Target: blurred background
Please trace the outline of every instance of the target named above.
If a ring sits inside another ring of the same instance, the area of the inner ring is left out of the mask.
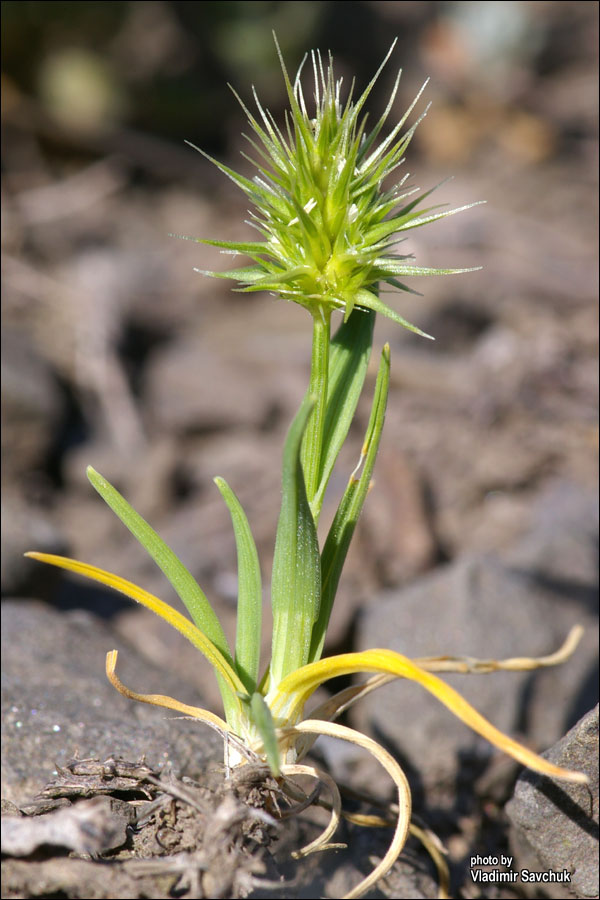
[[[265,295],[233,295],[228,283],[205,278],[193,269],[226,269],[230,259],[173,235],[237,240],[250,234],[244,200],[210,163],[183,142],[190,141],[246,174],[253,170],[243,157],[245,117],[227,83],[252,107],[251,85],[279,120],[286,102],[271,31],[277,35],[291,72],[311,47],[332,52],[338,74],[362,91],[396,36],[397,46],[371,98],[371,117],[383,111],[398,66],[404,71],[391,122],[403,113],[427,77],[431,79],[414,115],[433,102],[408,151],[406,169],[424,190],[453,175],[436,194],[439,203],[488,202],[409,236],[419,265],[484,266],[474,274],[410,282],[424,296],[400,295],[387,301],[437,339],[426,342],[386,322],[378,323],[375,346],[391,341],[393,379],[387,426],[372,491],[342,586],[346,601],[334,621],[331,646],[350,647],[355,612],[383,587],[400,586],[464,553],[502,551],[526,534],[539,498],[567,489],[592,497],[597,489],[597,4],[586,2],[253,2],[44,2],[3,3],[2,125],[3,364],[2,404],[3,594],[42,597],[65,608],[86,606],[114,621],[128,639],[190,677],[184,653],[170,654],[171,634],[154,618],[133,629],[143,611],[21,559],[26,548],[63,552],[113,570],[172,601],[163,579],[93,492],[84,475],[88,462],[100,469],[179,552],[231,628],[235,613],[235,550],[230,521],[211,478],[224,475],[244,503],[268,574],[277,517],[282,439],[307,384],[311,325],[304,310]],[[365,401],[332,491],[331,511],[356,461],[369,406]]]

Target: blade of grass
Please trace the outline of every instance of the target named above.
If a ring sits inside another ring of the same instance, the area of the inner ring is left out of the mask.
[[[238,577],[238,594],[235,657],[235,667],[249,695],[255,692],[259,673],[261,636],[262,598],[261,574],[257,550],[246,515],[237,497],[224,479],[217,476],[214,480],[229,509],[234,529],[237,551]]]
[[[130,699],[140,702],[163,707],[180,712],[185,715],[202,720],[219,732],[223,737],[231,732],[227,723],[209,710],[190,706],[166,695],[150,694],[141,694],[126,687],[116,675],[116,665],[118,654],[118,650],[112,650],[107,653],[105,669],[108,679],[118,692]]]
[[[275,728],[271,712],[262,695],[255,691],[250,698],[250,705],[252,721],[256,727],[261,738],[266,758],[272,774],[277,778],[280,774],[280,768],[279,751]]]
[[[356,303],[361,306],[379,313],[391,319],[411,331],[430,340],[434,340],[434,338],[406,320],[390,307],[385,304],[379,297],[374,294],[372,290],[360,289],[356,294]]]
[[[270,684],[276,684],[287,674],[305,664],[308,660],[312,629],[319,612],[320,590],[320,559],[315,524],[307,499],[300,455],[303,435],[314,404],[313,397],[305,399],[289,431],[284,448],[282,483],[282,502],[276,537],[272,579],[273,634],[270,673]]]
[[[101,475],[88,465],[87,475],[92,485],[107,504],[115,513],[148,553],[157,565],[161,569],[184,604],[196,625],[218,649],[230,666],[234,666],[224,633],[217,617],[200,587],[189,571],[148,523],[138,514],[118,491]]]
[[[325,543],[321,559],[322,586],[321,591],[321,603],[318,618],[314,625],[308,662],[313,662],[319,659],[322,653],[328,624],[340,576],[352,536],[369,488],[383,426],[389,386],[390,364],[390,353],[387,343],[383,349],[376,384],[372,409],[358,468],[363,467],[359,478],[353,473],[338,508]]]
[[[542,774],[576,783],[587,783],[588,779],[585,774],[564,769],[541,757],[498,730],[479,713],[455,690],[435,675],[422,669],[402,654],[386,649],[373,649],[362,652],[343,654],[312,663],[287,676],[280,684],[278,697],[271,702],[272,713],[277,716],[279,705],[284,706],[291,720],[302,710],[308,698],[320,684],[331,678],[366,671],[393,675],[415,681],[432,694],[456,716],[481,736],[522,764]]]
[[[211,640],[197,626],[171,606],[138,586],[110,572],[74,559],[45,553],[27,552],[26,556],[55,566],[91,579],[115,590],[146,607],[166,621],[201,651],[226,684],[228,690],[234,694],[244,690],[242,683],[229,662]],[[236,698],[238,707],[240,701]]]
[[[318,487],[312,505],[317,523],[322,505],[325,492],[336,460],[349,430],[363,386],[371,351],[375,318],[375,312],[355,309],[347,321],[342,323],[331,341],[329,356],[329,369],[327,403],[326,407]]]
[[[301,446],[301,461],[307,496],[316,522],[318,517],[315,512],[314,499],[318,487],[328,389],[331,309],[321,306],[313,312],[313,334],[311,360],[310,382],[307,396],[313,398],[313,410],[307,422]]]

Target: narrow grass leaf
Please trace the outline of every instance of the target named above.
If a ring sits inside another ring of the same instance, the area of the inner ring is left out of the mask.
[[[207,239],[193,238],[195,242],[219,248],[236,253],[252,256],[267,252],[270,246],[267,242],[234,242],[222,240],[211,240]]]
[[[279,749],[272,714],[263,697],[260,693],[254,692],[251,697],[250,702],[251,715],[253,723],[256,727],[262,740],[266,758],[272,773],[275,777],[279,777],[280,771]]]
[[[197,627],[205,634],[232,667],[233,663],[226,639],[218,619],[201,588],[190,572],[148,523],[140,516],[111,484],[90,466],[87,467],[87,476],[93,486],[103,499],[144,548],[165,575],[190,614]]]
[[[264,269],[258,266],[248,266],[229,270],[223,272],[217,272],[195,268],[194,271],[200,274],[223,279],[229,279],[247,283],[251,283],[256,282],[264,278],[265,274]]]
[[[45,553],[29,552],[26,556],[86,577],[113,589],[146,607],[166,621],[202,652],[233,694],[243,690],[243,684],[228,661],[221,652],[200,628],[168,604],[136,585],[110,572],[74,559]],[[238,707],[240,701],[236,698]]]
[[[326,632],[341,573],[353,533],[368,492],[383,427],[389,386],[390,364],[390,353],[387,343],[383,349],[376,383],[372,409],[358,466],[352,474],[331,526],[322,552],[321,563],[322,588],[319,616],[313,629],[309,658],[310,662],[318,660],[322,654]],[[355,474],[359,468],[362,470],[358,478]]]
[[[386,270],[392,274],[400,275],[405,277],[412,276],[451,275],[479,271],[482,267],[436,269],[434,268],[414,266],[401,263],[397,265],[387,260],[376,260],[375,265],[381,262],[382,266],[385,266]]]
[[[432,336],[424,332],[416,326],[409,322],[388,306],[377,296],[371,290],[361,289],[356,293],[356,303],[360,306],[381,314],[391,319],[411,331],[423,337],[434,340]]]
[[[231,732],[228,724],[218,716],[208,710],[188,705],[166,695],[152,694],[142,694],[131,690],[122,683],[116,674],[116,665],[118,654],[117,650],[112,650],[107,653],[105,669],[108,679],[118,692],[130,699],[140,702],[163,707],[179,712],[186,716],[190,716],[204,721],[216,730],[224,737]]]
[[[327,402],[330,346],[330,324],[331,314],[329,310],[321,309],[313,313],[313,331],[310,378],[307,398],[313,397],[315,402],[303,436],[300,456],[307,497],[316,523],[319,517],[320,509],[315,503],[315,498],[318,488]]]
[[[422,669],[402,654],[386,649],[374,649],[368,651],[338,655],[312,663],[286,677],[279,685],[279,697],[272,705],[276,714],[278,703],[284,702],[291,719],[302,709],[308,698],[320,684],[331,678],[363,671],[394,675],[417,682],[435,697],[468,726],[487,740],[519,762],[539,773],[577,783],[584,783],[588,780],[585,774],[561,768],[541,757],[498,730],[479,713],[456,691],[435,675]],[[290,703],[291,695],[295,699]]]
[[[318,489],[313,502],[313,508],[320,511],[327,486],[336,460],[349,430],[363,386],[371,351],[375,316],[374,312],[355,309],[347,321],[342,323],[330,343],[328,388]]]
[[[262,591],[260,567],[257,550],[246,515],[237,497],[224,479],[217,476],[214,480],[227,505],[231,516],[236,540],[238,572],[238,597],[235,654],[235,668],[250,695],[255,691],[259,672],[260,656],[262,604]]]
[[[273,631],[270,683],[276,684],[286,675],[308,662],[312,629],[319,612],[320,590],[320,557],[315,525],[307,498],[300,456],[303,435],[315,401],[310,397],[305,399],[288,433],[283,454],[282,502],[276,537],[272,581]]]

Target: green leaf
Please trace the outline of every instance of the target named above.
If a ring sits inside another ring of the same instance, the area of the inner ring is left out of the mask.
[[[269,290],[272,288],[276,289],[287,282],[291,281],[306,272],[306,266],[298,266],[291,269],[277,272],[269,272],[258,279],[254,277],[246,279],[252,282],[252,287],[244,290]],[[227,277],[238,277],[243,270],[237,270],[235,276],[229,272],[225,273]]]
[[[250,700],[251,716],[253,724],[255,725],[262,740],[266,758],[272,773],[276,778],[280,775],[280,768],[279,751],[273,718],[271,712],[262,695],[257,692],[253,692]]]
[[[374,265],[379,265],[388,272],[395,275],[410,276],[450,275],[466,273],[480,270],[482,267],[458,268],[435,268],[414,266],[400,263],[396,264],[394,262],[383,259],[378,259],[374,261]]]
[[[383,427],[389,386],[390,368],[390,354],[389,347],[386,343],[382,353],[375,389],[373,404],[359,463],[352,475],[338,508],[325,543],[321,559],[322,585],[320,610],[318,618],[314,625],[308,662],[314,662],[321,658],[327,628],[340,577],[351,539],[371,483],[371,479]],[[359,477],[354,473],[362,469]]]
[[[256,265],[254,266],[249,266],[228,270],[224,272],[218,272],[196,268],[194,270],[195,272],[212,277],[226,279],[231,279],[243,282],[250,283],[256,282],[265,277],[265,269]]]
[[[318,487],[312,506],[317,521],[327,486],[336,460],[349,430],[363,386],[371,351],[375,318],[375,312],[355,309],[346,322],[342,323],[331,341],[329,355],[329,368],[327,400]]]
[[[313,398],[313,412],[309,418],[302,442],[301,461],[307,496],[316,525],[319,512],[314,505],[314,498],[318,487],[322,453],[322,447],[327,399],[330,341],[330,330],[331,310],[321,307],[316,307],[313,312],[313,332],[310,380],[307,396]]]
[[[195,242],[219,248],[236,253],[252,256],[270,252],[270,243],[258,241],[256,242],[238,242],[192,238]]]
[[[235,669],[250,695],[255,691],[259,672],[261,636],[262,596],[261,575],[257,550],[246,515],[237,497],[223,478],[218,477],[214,480],[230,511],[236,540],[238,571],[238,595],[235,658]]]
[[[413,295],[422,297],[424,295],[422,293],[415,290],[404,284],[397,279],[391,276],[384,278],[384,283],[397,288],[405,292],[413,294]],[[385,289],[379,289],[383,292],[385,292]],[[387,293],[393,293],[392,291]]]
[[[383,302],[380,298],[370,291],[361,288],[356,295],[356,302],[358,305],[382,314],[400,324],[404,327],[413,332],[434,341],[434,338],[406,320]]]
[[[165,575],[184,604],[196,625],[215,645],[231,666],[233,663],[226,639],[218,619],[202,590],[192,575],[175,554],[144,519],[139,515],[112,485],[89,465],[86,473],[92,485],[108,505],[144,548]]]
[[[411,227],[417,227],[425,222],[425,214],[446,204],[438,204],[434,206],[408,213],[402,213],[373,226],[369,229],[368,238],[370,243],[375,243],[380,241],[384,238]],[[459,210],[452,211],[447,211],[427,217],[427,221],[434,221]],[[415,206],[422,198],[418,198],[411,206]]]
[[[213,164],[235,184],[249,196],[253,201],[260,200],[260,191],[255,183],[236,172],[212,157],[203,150],[195,145],[191,142],[186,140],[185,143],[198,152]]]
[[[478,201],[440,213],[432,215],[421,215],[417,218],[412,218],[412,213],[409,221],[405,224],[400,224],[396,230],[400,231],[418,227],[447,217],[485,203],[487,201]]]
[[[289,430],[284,449],[282,483],[282,502],[277,531],[272,578],[273,631],[270,682],[276,684],[287,674],[308,661],[312,629],[319,612],[320,590],[320,559],[315,523],[308,503],[300,456],[302,438],[315,401],[311,397],[305,399]]]

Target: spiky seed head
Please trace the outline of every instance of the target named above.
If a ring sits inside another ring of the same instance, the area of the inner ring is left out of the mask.
[[[378,144],[378,139],[392,109],[399,84],[399,71],[385,112],[369,132],[362,109],[394,47],[395,41],[369,85],[355,102],[351,91],[342,101],[342,79],[336,80],[331,55],[326,68],[319,52],[310,53],[314,79],[314,107],[311,115],[300,80],[306,56],[292,84],[276,41],[290,107],[282,130],[254,93],[258,116],[253,115],[236,93],[253,132],[246,137],[255,154],[254,158],[244,155],[258,171],[251,181],[201,151],[246,194],[252,204],[250,224],[261,234],[261,240],[243,243],[214,240],[200,241],[221,248],[224,252],[249,256],[254,264],[223,272],[207,272],[203,274],[236,280],[242,292],[269,291],[307,307],[314,315],[327,308],[342,309],[346,320],[355,306],[380,312],[417,333],[424,334],[378,298],[378,285],[383,282],[406,291],[412,290],[399,279],[410,275],[453,274],[471,269],[434,269],[415,266],[412,256],[393,252],[400,232],[415,228],[470,207],[435,212],[439,207],[417,208],[432,191],[420,194],[418,188],[407,186],[407,175],[390,185],[389,177],[403,164],[405,152],[418,125],[428,110],[406,131],[402,130],[425,85],[404,115]]]

